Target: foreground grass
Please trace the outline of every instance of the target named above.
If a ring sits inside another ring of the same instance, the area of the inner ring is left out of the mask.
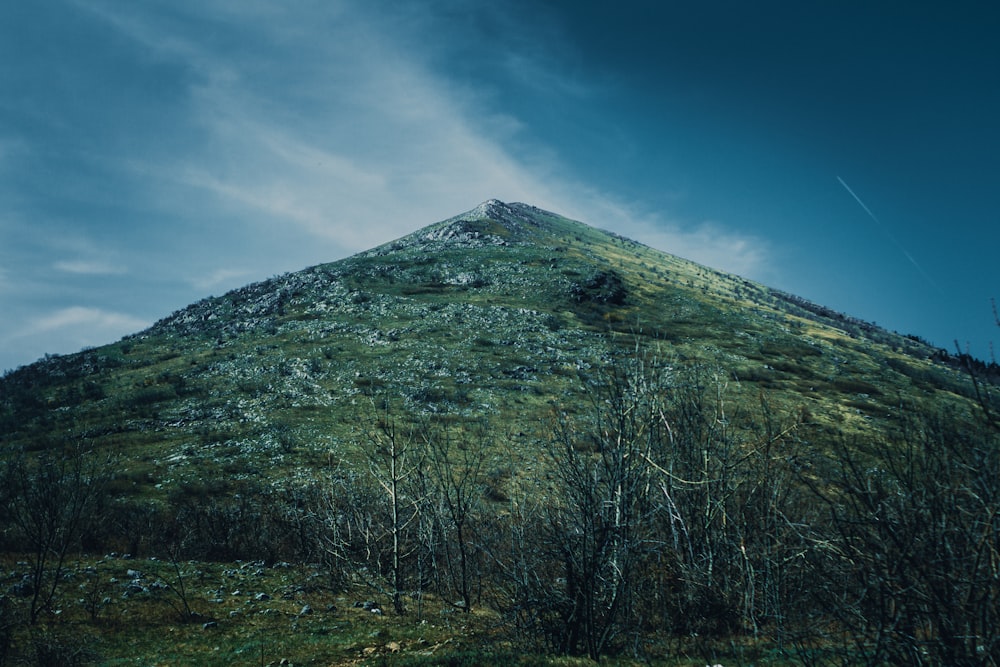
[[[211,666],[320,665],[558,665],[568,667],[595,664],[587,659],[528,654],[509,643],[496,614],[484,608],[467,614],[432,596],[410,597],[406,615],[394,615],[388,600],[359,584],[336,587],[322,567],[281,564],[266,566],[261,562],[210,563],[110,557],[76,560],[65,573],[53,606],[33,627],[25,623],[30,598],[19,585],[27,569],[25,561],[11,556],[0,558],[4,596],[3,622],[11,644],[6,656],[0,654],[0,664],[144,666],[201,665]],[[618,659],[604,662],[613,665],[788,664],[752,645],[687,646],[665,641],[661,647],[648,646],[643,660]]]
[[[267,567],[261,562],[225,563],[171,562],[110,557],[78,562],[66,574],[52,611],[43,615],[35,627],[15,623],[13,639],[16,654],[42,662],[40,655],[52,661],[120,665],[196,665],[345,664],[368,661],[390,653],[432,656],[443,650],[467,650],[496,623],[485,614],[463,614],[432,599],[410,599],[408,614],[399,618],[381,610],[379,598],[363,587],[351,587],[350,591],[336,590],[321,568],[283,564]],[[26,568],[22,561],[9,560],[4,563],[5,584],[12,591],[7,616],[25,619],[30,598],[15,592]],[[377,613],[358,605],[374,602]]]

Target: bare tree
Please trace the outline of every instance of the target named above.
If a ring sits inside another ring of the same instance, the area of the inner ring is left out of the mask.
[[[442,549],[450,576],[451,587],[460,597],[462,610],[471,612],[475,597],[473,587],[478,575],[481,553],[472,533],[476,527],[483,494],[485,467],[491,446],[490,425],[483,419],[453,434],[443,427],[436,428],[428,424],[424,431],[427,446],[429,475],[433,490],[427,500],[437,505],[433,512],[439,523],[445,525]]]
[[[534,633],[556,651],[598,656],[625,650],[640,652],[647,638],[670,632],[702,643],[708,659],[713,639],[746,631],[782,641],[789,621],[803,612],[803,554],[808,544],[795,513],[801,510],[792,472],[801,415],[776,415],[763,395],[755,412],[746,401],[731,401],[741,409],[730,409],[726,373],[668,363],[639,347],[585,380],[590,399],[584,408],[557,414],[544,447],[544,477],[529,480],[530,493],[513,493],[506,520],[507,549],[491,546],[490,557],[502,577],[500,607],[522,637]]]
[[[316,532],[316,539],[323,558],[329,567],[331,585],[335,588],[344,588],[350,577],[358,573],[363,564],[372,559],[368,547],[376,543],[374,536],[374,508],[379,501],[370,484],[363,484],[359,479],[359,473],[338,463],[329,472],[315,503],[310,509],[309,519]]]
[[[94,520],[94,510],[103,494],[112,467],[108,456],[100,456],[78,441],[41,451],[37,456],[30,459],[22,452],[8,459],[3,479],[8,502],[7,512],[16,536],[29,556],[30,570],[27,583],[30,591],[29,624],[36,623],[41,613],[49,609],[62,580],[67,557],[73,549],[77,548],[89,522]]]
[[[710,652],[712,639],[746,631],[758,637],[772,635],[781,647],[788,617],[801,615],[800,600],[802,553],[806,546],[795,517],[801,506],[791,466],[803,415],[777,415],[763,394],[759,396],[756,410],[747,400],[732,400],[727,373],[695,366],[673,368],[661,402],[661,433],[648,463],[655,471],[653,483],[657,499],[658,538],[665,546],[657,563],[650,564],[647,576],[659,584],[644,588],[644,616],[682,636],[687,635]]]
[[[405,614],[405,605],[403,601],[405,560],[412,550],[405,534],[419,516],[420,499],[416,494],[418,472],[424,464],[423,450],[418,445],[415,430],[402,431],[392,411],[388,401],[384,401],[380,410],[372,404],[372,416],[366,425],[364,435],[367,440],[366,453],[370,475],[382,491],[387,517],[383,527],[390,541],[389,554],[389,570],[391,581],[390,595],[396,614]]]
[[[958,665],[1000,665],[1000,449],[995,432],[975,429],[939,415],[919,415],[912,409],[896,438],[839,443],[822,478],[807,474],[803,479],[827,510],[826,529],[814,531],[816,547],[811,554],[816,595],[823,609],[855,644],[854,656],[867,664]]]
[[[642,562],[660,546],[654,539],[652,514],[659,508],[652,502],[652,469],[648,464],[661,436],[660,400],[664,370],[653,357],[639,351],[632,357],[612,363],[602,375],[590,384],[591,398],[589,409],[576,418],[564,413],[557,414],[546,450],[548,469],[554,482],[544,537],[562,569],[562,577],[549,585],[549,603],[556,607],[561,629],[559,650],[572,653],[582,651],[596,660],[636,626],[635,610]]]

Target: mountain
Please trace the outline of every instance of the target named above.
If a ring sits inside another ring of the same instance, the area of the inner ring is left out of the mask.
[[[274,479],[305,474],[301,465],[348,454],[357,435],[353,427],[371,396],[391,396],[412,414],[490,415],[501,418],[513,433],[531,434],[554,407],[570,408],[584,396],[580,378],[597,373],[616,354],[642,340],[674,363],[712,366],[747,397],[765,389],[776,406],[788,412],[805,409],[814,423],[832,433],[868,431],[890,421],[901,400],[970,412],[970,389],[949,357],[916,338],[901,336],[763,285],[701,266],[622,237],[525,204],[490,200],[470,211],[343,260],[280,276],[197,302],[116,343],[70,355],[48,357],[0,379],[0,447],[37,449],[53,439],[83,438],[96,447],[111,446],[127,455],[130,480],[162,489],[189,478],[240,475],[250,469]]]
[[[1000,660],[1000,453],[995,417],[958,357],[764,285],[726,274],[529,205],[494,201],[353,257],[266,280],[193,304],[118,342],[66,356],[51,356],[0,377],[0,663],[79,664],[106,659],[111,664],[396,664],[550,664],[550,655],[628,656],[627,664],[807,664],[998,664]]]

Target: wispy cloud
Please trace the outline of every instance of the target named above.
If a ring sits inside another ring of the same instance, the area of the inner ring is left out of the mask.
[[[54,183],[61,197],[30,202],[18,192],[21,247],[8,274],[6,294],[21,292],[18,321],[0,322],[0,340],[17,340],[28,353],[69,350],[104,342],[146,325],[144,320],[127,313],[136,300],[125,296],[144,286],[171,293],[164,312],[212,291],[364,250],[470,208],[489,198],[531,203],[719,268],[757,276],[769,249],[758,240],[718,223],[689,225],[618,199],[604,184],[584,183],[578,170],[542,141],[529,139],[515,105],[505,104],[499,88],[486,89],[452,74],[448,40],[457,39],[453,24],[446,31],[422,8],[386,8],[352,0],[279,3],[226,0],[183,2],[118,3],[107,0],[68,1],[89,19],[78,42],[110,44],[99,63],[106,71],[59,61],[39,64],[39,76],[50,70],[75,83],[72,92],[109,89],[119,96],[108,106],[97,95],[73,97],[89,118],[109,116],[94,127],[102,140],[80,142],[72,109],[46,99],[43,105],[67,132],[37,143],[0,139],[0,169],[8,155],[62,155],[64,137],[82,169],[67,170],[68,182]],[[521,23],[501,10],[487,9],[498,30],[496,68],[523,89],[583,101],[599,93],[585,77],[567,73],[559,35],[550,23]],[[64,301],[63,308],[39,315],[28,294],[66,294],[57,281],[85,276],[121,279],[108,291],[121,297],[91,309]],[[158,92],[155,102],[132,88],[145,85]],[[433,0],[436,8],[457,9],[458,0]],[[36,335],[28,350],[26,332]],[[129,62],[125,74],[113,69]],[[435,16],[464,14],[441,10]]]
[[[716,269],[764,282],[776,278],[777,270],[773,261],[773,248],[767,240],[712,221],[704,221],[694,225],[671,219],[665,212],[648,210],[636,203],[625,203],[614,197],[589,189],[581,184],[570,184],[567,191],[559,193],[565,196],[566,206],[558,212],[594,226],[611,230],[655,248]]]
[[[58,271],[81,275],[120,275],[128,273],[127,267],[113,264],[102,261],[80,260],[65,260],[58,261],[52,266]]]
[[[24,330],[24,335],[49,332],[71,328],[78,328],[83,327],[91,331],[98,330],[103,332],[112,331],[120,331],[122,335],[145,327],[150,324],[143,320],[126,314],[111,312],[97,308],[77,306],[72,306],[52,312],[32,320]]]
[[[432,65],[434,44],[401,34],[407,24],[353,3],[339,3],[310,14],[264,8],[235,12],[229,2],[208,2],[199,20],[226,23],[228,30],[254,37],[259,54],[227,51],[223,46],[205,41],[152,14],[123,14],[118,6],[100,11],[114,27],[152,51],[195,73],[188,86],[190,123],[205,132],[204,144],[175,156],[175,163],[157,171],[164,179],[210,195],[220,207],[242,214],[244,223],[258,230],[292,225],[307,236],[322,239],[348,252],[365,249],[471,207],[488,198],[524,201],[620,231],[634,228],[646,242],[728,270],[754,274],[767,249],[756,240],[718,224],[685,226],[635,212],[598,188],[578,182],[545,146],[509,148],[519,131],[517,119],[492,110],[484,98],[436,73]],[[545,59],[528,49],[510,49],[504,66],[529,83],[561,81],[565,94],[584,97],[591,93],[582,84],[547,70]],[[535,43],[555,44],[558,36],[548,33]],[[417,43],[425,52],[417,53],[398,46]],[[532,43],[530,33],[518,42]]]
[[[195,277],[192,277],[190,281],[193,286],[202,291],[207,291],[222,286],[228,285],[239,279],[245,279],[249,276],[253,276],[253,272],[245,269],[219,269],[207,275]]]
[[[152,323],[128,314],[98,308],[79,306],[68,306],[17,321],[16,326],[0,328],[0,343],[5,351],[0,364],[0,370],[5,370],[18,364],[32,361],[50,352],[70,353],[88,347],[102,345],[148,327]]]
[[[691,228],[663,222],[653,225],[638,225],[634,233],[637,239],[655,247],[701,264],[764,282],[774,280],[776,269],[770,261],[771,251],[770,245],[766,240],[737,232],[723,225],[711,222],[703,222]]]

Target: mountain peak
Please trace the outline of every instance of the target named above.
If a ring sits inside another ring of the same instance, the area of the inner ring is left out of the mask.
[[[483,202],[466,214],[472,217],[491,217],[501,213],[504,209],[508,209],[507,205],[503,202],[494,198],[492,198]]]
[[[425,228],[406,238],[424,245],[446,244],[450,246],[460,245],[469,246],[508,245],[512,243],[521,243],[527,240],[526,232],[528,227],[538,227],[538,222],[532,218],[530,207],[520,204],[509,204],[496,199],[488,199],[471,210]]]
[[[483,221],[491,221],[500,225],[510,232],[522,231],[524,223],[533,226],[537,226],[537,222],[533,220],[526,209],[534,208],[521,204],[509,204],[496,199],[488,199],[471,210],[449,219],[443,222],[450,223],[464,221],[468,222]]]
[[[459,216],[469,219],[488,219],[498,221],[524,216],[519,216],[511,206],[495,198],[483,202],[471,210]]]

